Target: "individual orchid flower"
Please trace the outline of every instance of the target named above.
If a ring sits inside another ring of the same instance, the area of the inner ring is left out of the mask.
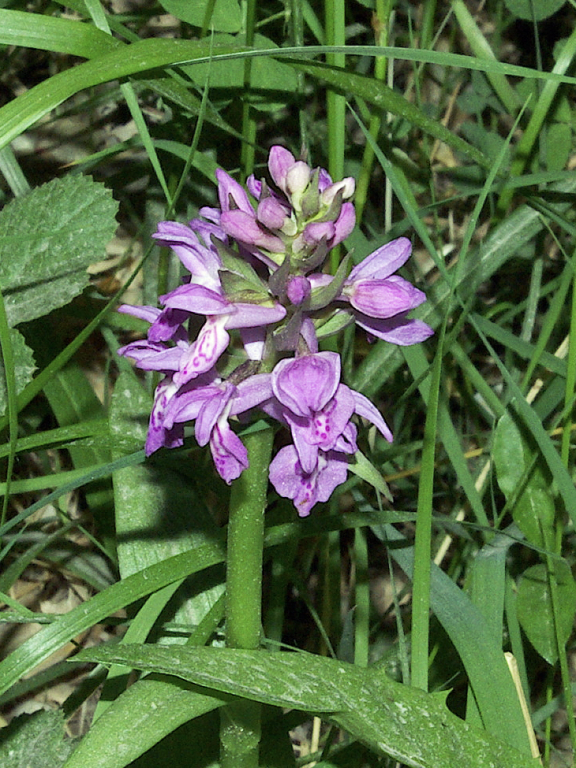
[[[402,237],[388,243],[375,251],[360,263],[354,267],[343,286],[340,298],[348,300],[355,309],[368,316],[380,319],[387,319],[396,315],[410,311],[426,300],[426,295],[406,280],[393,273],[406,262],[411,253],[411,242],[406,238]]]
[[[253,408],[271,397],[272,393],[269,374],[256,374],[236,385],[216,379],[205,385],[191,386],[174,398],[163,413],[163,428],[170,433],[179,425],[188,422],[195,422],[195,436],[200,447],[209,444],[216,469],[220,475],[228,484],[239,476],[248,465],[247,449],[230,427],[228,419]]]
[[[267,405],[269,412],[288,423],[303,473],[310,474],[317,465],[320,451],[326,452],[333,450],[351,454],[356,452],[356,428],[349,420],[356,413],[370,420],[388,441],[392,442],[392,433],[375,407],[361,394],[340,383],[340,356],[333,352],[322,352],[281,360],[272,371],[272,390],[280,408],[271,403]]]

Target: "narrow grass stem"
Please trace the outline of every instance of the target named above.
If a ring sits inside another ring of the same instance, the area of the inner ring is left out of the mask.
[[[434,473],[434,463],[438,416],[438,406],[444,333],[445,326],[443,326],[433,367],[427,403],[428,409],[425,426],[421,476],[419,487],[417,510],[417,519],[414,550],[414,570],[413,583],[411,685],[428,691],[429,620],[430,602],[432,508]]]
[[[328,169],[333,180],[338,180],[344,177],[345,123],[346,101],[344,96],[329,88],[326,95],[327,113],[328,155]],[[325,0],[325,24],[326,44],[334,46],[345,46],[345,4],[344,0]],[[327,63],[333,66],[345,67],[345,53],[328,53],[326,57]],[[340,260],[340,249],[337,247],[332,250],[330,257],[330,271],[334,275]]]
[[[261,623],[262,559],[268,471],[272,447],[273,431],[269,428],[244,436],[250,465],[233,484],[230,505],[230,520],[228,526],[227,571],[226,643],[229,648],[256,649],[260,645]],[[257,768],[259,760],[260,724],[260,705],[254,702],[240,699],[223,709],[221,717],[221,768]]]
[[[242,108],[242,133],[244,140],[242,147],[242,164],[244,179],[253,172],[255,160],[255,148],[256,124],[249,98],[244,98]],[[256,0],[248,0],[246,5],[245,42],[247,46],[253,46],[255,37],[256,9]],[[249,56],[244,59],[244,94],[250,93],[251,84],[252,60]]]
[[[375,155],[371,144],[367,142],[364,148],[361,167],[356,188],[355,202],[357,218],[360,222],[366,202],[369,184]],[[391,20],[391,11],[394,0],[377,0],[372,25],[374,29],[376,44],[384,47],[388,45]],[[387,57],[375,57],[374,64],[374,78],[383,82],[385,81],[387,72]],[[373,139],[377,141],[383,118],[381,113],[373,113],[370,118],[368,130]]]

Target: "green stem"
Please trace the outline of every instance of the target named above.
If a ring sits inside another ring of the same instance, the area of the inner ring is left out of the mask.
[[[228,526],[227,568],[226,645],[231,648],[256,649],[260,645],[263,540],[269,464],[272,449],[273,431],[268,428],[245,436],[244,441],[248,452],[249,466],[233,484],[230,505],[230,518]],[[260,721],[260,704],[239,698],[223,709],[221,715],[221,768],[257,768],[259,763]]]

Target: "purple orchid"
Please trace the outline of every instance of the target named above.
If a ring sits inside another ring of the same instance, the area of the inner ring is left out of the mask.
[[[377,410],[368,399],[340,382],[340,356],[333,352],[321,352],[290,359],[281,360],[272,371],[271,384],[274,399],[262,405],[264,410],[289,426],[294,443],[289,454],[285,448],[282,460],[271,473],[270,478],[279,493],[290,498],[312,499],[315,493],[310,488],[325,488],[335,477],[339,478],[337,485],[347,476],[342,471],[347,455],[356,453],[356,427],[350,420],[354,413],[364,417],[373,423],[388,441],[392,442],[392,433]],[[285,477],[279,487],[274,480],[279,465],[286,461],[292,462],[297,459],[298,470],[289,478]],[[306,503],[302,501],[299,508],[302,515],[306,514]]]
[[[407,313],[425,301],[425,294],[410,283],[394,273],[407,261],[411,254],[412,247],[408,238],[400,237],[379,248],[354,267],[344,284],[339,298],[349,301],[355,311],[356,322],[372,335],[390,342],[401,345],[410,345],[425,340],[433,333],[432,329],[423,321],[406,319]]]
[[[156,390],[146,444],[147,456],[162,447],[182,446],[185,424],[193,424],[197,445],[209,445],[217,472],[229,484],[248,467],[248,453],[232,422],[257,409],[289,429],[293,443],[282,448],[270,463],[269,478],[280,495],[292,499],[300,516],[308,515],[315,503],[327,501],[336,487],[346,480],[349,464],[358,450],[355,416],[370,421],[390,443],[393,435],[378,410],[366,397],[341,383],[341,362],[337,352],[319,352],[317,332],[327,321],[333,330],[353,319],[371,335],[399,345],[418,343],[433,333],[426,324],[407,315],[425,300],[424,294],[395,272],[410,258],[411,244],[401,237],[374,251],[346,276],[344,264],[335,277],[319,271],[330,249],[347,238],[355,226],[352,177],[334,183],[325,169],[312,167],[281,146],[271,148],[268,163],[271,184],[249,176],[246,190],[223,170],[217,170],[219,208],[200,208],[200,217],[185,224],[162,221],[153,237],[176,254],[186,271],[181,284],[160,298],[161,308],[123,305],[119,310],[150,322],[147,338],[126,344],[118,352],[133,359],[139,368],[165,374]],[[205,320],[194,341],[189,339],[189,319],[199,316]]]

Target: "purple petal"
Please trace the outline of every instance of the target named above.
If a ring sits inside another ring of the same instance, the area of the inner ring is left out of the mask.
[[[262,189],[262,182],[256,178],[253,174],[250,174],[246,180],[246,185],[250,193],[255,199],[259,200],[261,195]]]
[[[256,304],[235,303],[230,306],[229,314],[226,319],[225,324],[225,328],[229,329],[244,328],[263,326],[277,322],[286,316],[286,310],[282,305],[275,303],[271,306]]]
[[[230,415],[236,415],[251,409],[272,397],[271,374],[265,373],[253,375],[236,386],[236,393],[231,404]]]
[[[383,279],[389,277],[392,273],[396,271],[407,261],[410,256],[412,248],[410,241],[404,237],[400,237],[390,242],[379,248],[368,256],[353,269],[349,275],[348,282],[363,279]]]
[[[340,358],[338,354],[333,352],[322,352],[293,359],[285,359],[278,362],[272,373],[272,385],[274,393],[278,400],[296,414],[305,417],[309,417],[321,410],[334,395],[338,386],[340,377]]]
[[[230,428],[226,420],[217,423],[214,427],[210,441],[210,447],[215,466],[221,477],[229,484],[234,480],[238,478],[242,471],[249,466],[247,450],[239,438]]]
[[[160,297],[161,302],[167,307],[185,310],[192,313],[210,316],[211,315],[222,315],[231,312],[232,305],[222,295],[211,289],[195,283],[180,285],[180,286],[166,295]]]
[[[165,414],[177,391],[177,387],[169,376],[158,384],[150,417],[149,425],[145,447],[145,452],[147,456],[164,446],[169,448],[182,446],[183,442],[183,426],[179,425],[167,429],[165,425]]]
[[[407,346],[421,342],[433,335],[434,331],[427,324],[420,320],[414,319],[407,319],[405,315],[398,315],[389,319],[375,319],[362,314],[356,314],[356,320],[357,324],[373,336],[388,342],[402,346]]]
[[[253,212],[249,214],[241,210],[234,210],[221,213],[221,224],[224,231],[233,239],[246,244],[256,246],[267,250],[274,253],[283,253],[285,250],[285,244],[280,238],[274,235],[267,233],[257,221]]]
[[[332,179],[328,172],[324,168],[319,168],[319,177],[318,188],[320,193],[323,193],[332,183]]]
[[[211,438],[212,433],[216,425],[235,391],[235,387],[230,384],[223,384],[210,386],[211,393],[210,397],[205,398],[195,423],[195,436],[197,441],[200,446],[206,445]]]
[[[229,335],[224,328],[224,318],[207,318],[195,342],[191,346],[187,355],[182,358],[179,370],[174,376],[175,382],[180,386],[194,378],[208,371],[214,366],[221,355],[227,348],[229,340]]]
[[[288,298],[292,304],[299,305],[309,297],[311,292],[311,285],[309,280],[305,277],[300,275],[291,277],[286,288],[286,293]]]
[[[259,326],[257,327],[251,327],[240,329],[240,334],[243,346],[248,359],[257,361],[262,360],[265,348],[266,330],[263,326]]]
[[[308,224],[305,228],[303,234],[304,241],[309,245],[315,246],[324,238],[329,242],[334,235],[335,229],[334,222],[330,221],[325,222],[317,222]]]
[[[355,209],[352,203],[344,203],[341,208],[340,215],[334,223],[334,233],[333,238],[329,243],[329,247],[333,247],[346,239],[351,234],[355,227],[356,219]]]
[[[281,449],[270,464],[269,477],[279,495],[293,500],[300,517],[307,516],[314,505],[318,501],[327,501],[336,487],[346,480],[348,464],[345,458],[334,452],[319,455],[317,468],[311,473],[307,474],[303,472],[294,446],[290,445]]]
[[[345,429],[339,437],[334,446],[334,450],[344,453],[351,454],[355,454],[358,450],[356,441],[357,435],[357,427],[351,422],[349,422]]]
[[[314,324],[310,318],[305,318],[300,329],[300,333],[310,353],[313,354],[318,352],[318,341]]]
[[[183,355],[189,346],[186,342],[179,342],[177,346],[173,347],[167,347],[163,344],[151,342],[147,340],[141,340],[122,347],[118,350],[118,354],[132,358],[137,366],[144,370],[151,370],[169,372],[178,370]]]
[[[287,217],[287,209],[275,198],[271,196],[261,201],[258,206],[257,213],[257,219],[266,227],[270,229],[281,229]]]
[[[183,310],[173,309],[168,309],[163,310],[149,328],[148,333],[148,339],[153,342],[160,341],[178,340],[185,341],[188,337],[186,330],[183,325],[189,317],[189,313]]]
[[[218,183],[218,193],[221,211],[223,212],[231,210],[230,203],[230,196],[238,209],[254,216],[254,210],[243,187],[237,182],[227,173],[221,169],[216,169],[216,176]]]
[[[353,396],[355,405],[355,412],[373,423],[389,443],[393,442],[393,436],[391,431],[379,412],[369,399],[357,391],[350,390]]]
[[[146,322],[153,323],[162,311],[158,308],[149,306],[133,305],[123,304],[117,308],[117,311],[123,313],[131,315],[146,321]]]
[[[401,313],[405,313],[418,306],[426,300],[425,294],[407,281],[397,276],[393,276],[386,279],[357,280],[351,285],[344,286],[343,294],[349,297],[350,302],[354,308],[366,315],[382,319],[390,318]]]
[[[344,385],[339,385],[333,398],[327,403],[323,409],[315,413],[311,420],[310,439],[313,443],[319,445],[322,450],[326,451],[333,448],[338,437],[344,432],[355,409],[355,402],[350,389]]]
[[[271,177],[277,186],[284,191],[286,191],[286,176],[289,169],[297,162],[291,152],[279,145],[275,145],[270,150],[268,162],[268,166]]]
[[[285,415],[291,430],[292,436],[302,471],[306,474],[312,473],[317,468],[319,450],[318,445],[313,443],[309,438],[309,428],[308,421],[287,411]],[[302,422],[305,422],[303,426]]]
[[[179,387],[166,410],[164,420],[165,426],[169,428],[176,423],[193,422],[198,416],[201,409],[207,400],[222,393],[222,388],[217,386],[219,382],[216,373],[214,369],[205,374],[197,377],[186,385]]]

